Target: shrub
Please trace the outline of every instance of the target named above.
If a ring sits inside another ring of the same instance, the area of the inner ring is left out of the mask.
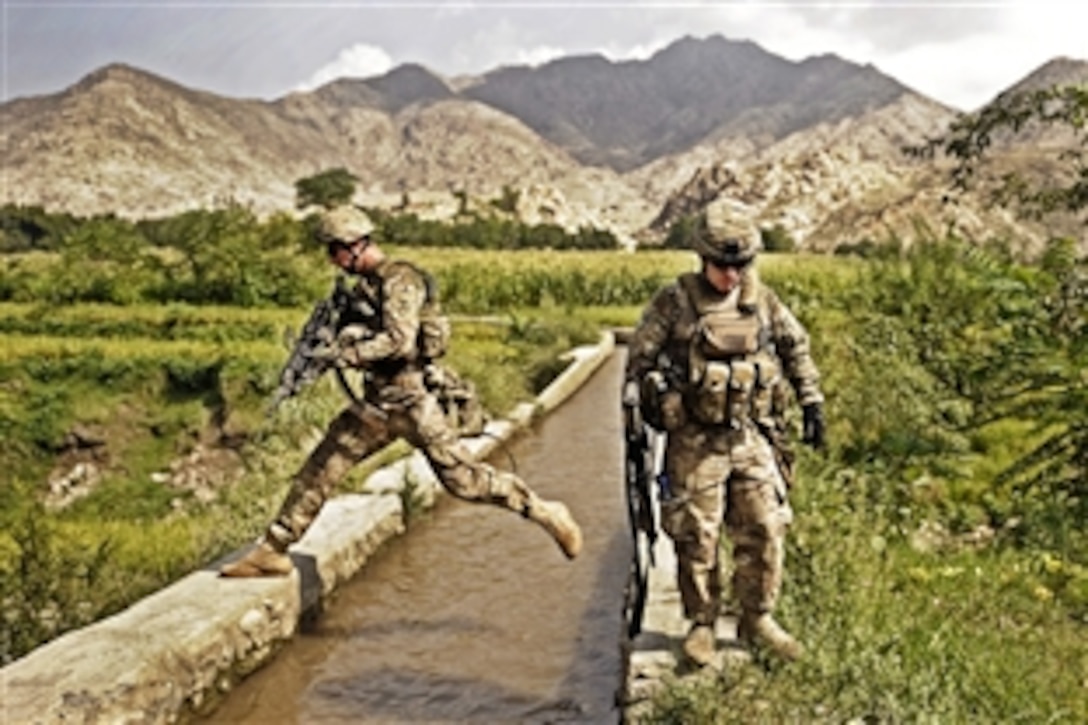
[[[786,253],[795,251],[797,246],[794,238],[782,224],[778,223],[769,228],[761,228],[761,238],[763,249],[768,252],[782,252]]]

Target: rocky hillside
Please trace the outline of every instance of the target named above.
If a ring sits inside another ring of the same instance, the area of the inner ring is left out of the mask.
[[[1066,57],[1058,57],[1048,62],[1008,88],[1004,93],[1013,93],[1047,88],[1056,85],[1083,85],[1088,82],[1088,61],[1074,59]]]
[[[681,39],[645,61],[613,63],[600,57],[567,57],[536,68],[503,68],[474,79],[452,82],[418,65],[403,65],[380,77],[337,80],[311,92],[291,94],[271,102],[228,98],[184,87],[129,66],[113,65],[97,70],[61,93],[0,104],[0,169],[6,180],[0,201],[33,204],[80,214],[113,213],[135,217],[160,216],[235,199],[263,214],[293,209],[295,180],[341,165],[360,178],[359,202],[390,207],[408,202],[410,210],[436,219],[453,214],[463,193],[482,206],[508,189],[519,191],[519,215],[528,222],[549,221],[571,228],[587,224],[609,228],[625,239],[654,243],[671,221],[723,193],[744,200],[763,224],[783,224],[804,246],[821,249],[875,235],[916,214],[946,214],[940,203],[943,188],[932,166],[909,161],[900,149],[946,127],[956,112],[917,94],[874,69],[826,55],[796,63],[771,55],[753,43],[712,37],[705,40]],[[1058,59],[1022,83],[1085,78],[1086,62]],[[956,222],[971,230],[997,229],[1010,221],[969,204],[960,208]]]
[[[1088,237],[1082,220],[1071,215],[1047,217],[1046,226],[985,203],[979,194],[948,195],[949,159],[923,162],[907,157],[904,147],[938,135],[957,118],[957,112],[909,91],[881,108],[836,122],[819,123],[762,147],[750,137],[703,144],[687,152],[653,162],[627,176],[644,194],[660,203],[660,211],[648,227],[646,239],[660,238],[675,219],[700,209],[722,195],[742,201],[763,226],[782,225],[804,249],[829,250],[840,244],[883,239],[894,233],[909,243],[918,224],[938,232],[951,228],[972,239],[1010,233],[1030,251],[1054,233],[1077,237],[1088,250]],[[1067,129],[1027,127],[1014,137],[1000,137],[989,162],[980,169],[980,182],[1014,171],[1036,182],[1070,177],[1074,168],[1062,162],[1059,152],[1073,147],[1074,139]],[[1008,89],[1008,93],[1067,85],[1088,85],[1088,62],[1056,58]]]
[[[5,150],[3,169],[8,181],[6,202],[34,203],[79,214],[110,212],[134,216],[166,214],[232,197],[259,205],[273,198],[280,204],[292,198],[292,179],[322,167],[336,158],[315,132],[301,133],[263,102],[229,99],[191,90],[132,68],[117,65],[99,69],[59,95],[17,100],[0,107],[0,132]]]
[[[59,95],[13,101],[0,108],[0,119],[5,147],[4,168],[10,181],[10,201],[36,203],[84,214],[110,210],[132,215],[163,214],[230,196],[265,211],[292,206],[295,179],[342,164],[358,175],[365,190],[386,191],[427,187],[499,188],[503,183],[550,182],[579,170],[579,165],[511,117],[474,102],[452,99],[404,108],[395,113],[361,104],[328,102],[340,89],[331,86],[314,95],[293,95],[274,103],[224,98],[187,89],[130,67],[113,65],[93,73]]]
[[[910,159],[902,150],[904,146],[942,130],[953,117],[953,112],[919,96],[907,94],[877,111],[832,123],[824,123],[789,136],[769,146],[731,155],[706,151],[699,156],[718,160],[697,166],[686,181],[664,201],[649,229],[661,235],[679,217],[699,210],[718,197],[729,197],[743,202],[763,226],[781,225],[803,247],[816,250],[832,249],[839,244],[884,239],[892,229],[910,229],[913,216],[942,220],[939,229],[951,223],[966,232],[979,235],[987,229],[1009,228],[1003,215],[980,212],[976,205],[945,208],[938,167]],[[665,163],[660,162],[641,172],[650,176]]]

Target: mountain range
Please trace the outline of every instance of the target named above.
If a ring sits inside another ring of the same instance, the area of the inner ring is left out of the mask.
[[[745,203],[760,223],[781,225],[805,248],[819,250],[884,235],[921,217],[977,235],[1011,230],[1034,239],[1042,233],[1036,226],[967,198],[954,207],[944,203],[947,188],[940,164],[907,158],[901,148],[943,131],[959,112],[916,92],[873,67],[825,55],[794,62],[769,53],[754,43],[713,36],[703,39],[681,38],[644,61],[612,62],[600,56],[567,56],[537,67],[507,66],[472,78],[447,78],[420,65],[406,64],[374,78],[341,78],[309,92],[296,92],[271,101],[231,98],[189,88],[133,67],[116,64],[97,69],[60,93],[15,99],[0,105],[1,170],[6,180],[0,200],[81,214],[113,213],[131,217],[156,217],[235,200],[262,214],[293,209],[296,180],[330,168],[345,167],[359,179],[358,204],[408,208],[431,219],[453,215],[463,195],[482,205],[508,190],[517,190],[517,212],[524,221],[607,227],[629,243],[652,243],[675,219],[725,194]],[[1055,83],[1088,83],[1088,63],[1059,57],[1009,87],[1019,90]]]

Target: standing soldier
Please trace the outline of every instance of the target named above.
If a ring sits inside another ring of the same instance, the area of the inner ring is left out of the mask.
[[[552,536],[568,559],[576,558],[582,546],[582,533],[563,502],[541,500],[518,476],[475,461],[448,423],[434,393],[425,385],[429,362],[444,351],[450,333],[440,313],[431,277],[412,263],[389,259],[371,237],[374,227],[367,215],[353,207],[341,207],[322,214],[315,239],[327,252],[330,262],[358,279],[351,291],[356,307],[371,311],[361,324],[348,325],[320,353],[336,365],[362,369],[367,374],[363,401],[349,404],[331,423],[325,435],[293,478],[291,488],[280,510],[258,545],[240,560],[222,567],[221,574],[228,577],[281,576],[293,569],[287,546],[299,540],[315,519],[334,486],[352,466],[401,437],[423,452],[442,485],[457,498],[505,507],[540,525]]]
[[[759,281],[753,263],[761,239],[756,225],[735,208],[719,200],[700,217],[693,244],[702,261],[701,272],[685,274],[658,292],[644,311],[629,346],[624,399],[637,402],[647,423],[667,433],[661,497],[662,527],[673,540],[678,562],[678,582],[684,613],[692,626],[683,644],[684,655],[698,667],[712,663],[716,648],[715,626],[720,606],[719,542],[723,525],[733,545],[733,591],[741,606],[737,636],[747,645],[762,645],[787,660],[800,657],[804,648],[772,618],[782,580],[785,536],[793,515],[787,500],[791,456],[785,444],[784,410],[791,386],[803,410],[805,444],[823,447],[824,431],[819,373],[811,358],[807,332],[771,289]]]

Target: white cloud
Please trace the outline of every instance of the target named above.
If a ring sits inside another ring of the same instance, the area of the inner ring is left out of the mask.
[[[1006,7],[1001,15],[992,19],[992,32],[949,40],[937,38],[929,42],[921,40],[894,53],[884,55],[875,61],[880,69],[919,91],[964,111],[974,111],[1045,63],[1061,55],[1084,59],[1088,56],[1088,44],[1083,35],[1083,17],[1078,18],[1079,10],[1071,9],[1069,23],[1055,22],[1055,17],[1018,5]]]
[[[352,46],[342,49],[334,60],[319,69],[307,80],[297,86],[295,90],[302,91],[312,90],[333,80],[343,77],[364,78],[384,74],[393,68],[392,58],[384,49],[370,44],[359,43]]]
[[[719,33],[732,40],[750,39],[768,51],[790,60],[799,61],[808,57],[830,53],[854,62],[867,62],[874,48],[863,34],[844,32],[841,24],[845,22],[842,9],[823,10],[823,23],[814,22],[811,14],[815,10],[801,5],[745,5],[716,6],[713,19],[706,34]]]
[[[654,43],[643,43],[625,46],[617,43],[612,43],[592,49],[583,50],[566,48],[553,45],[538,45],[529,49],[517,49],[513,54],[512,64],[517,65],[540,66],[556,59],[572,55],[580,55],[598,53],[613,62],[636,60],[645,60],[670,43],[673,39],[667,39]]]
[[[1003,52],[1008,42],[999,38],[980,38],[953,44],[931,45],[918,45],[897,54],[880,60],[880,69],[907,85],[931,97],[953,105],[959,110],[970,111],[991,100],[997,92],[1017,81],[1023,67],[1021,60]],[[971,58],[987,58],[985,73],[978,70],[965,72],[963,68],[971,63]]]
[[[650,43],[642,43],[631,46],[621,47],[614,43],[600,50],[601,54],[615,62],[634,60],[647,60],[655,53],[669,44],[673,39],[667,39],[656,42]]]
[[[540,45],[527,50],[520,49],[516,52],[514,60],[514,65],[519,65],[540,66],[550,61],[568,54],[568,51],[560,47],[545,45]]]

